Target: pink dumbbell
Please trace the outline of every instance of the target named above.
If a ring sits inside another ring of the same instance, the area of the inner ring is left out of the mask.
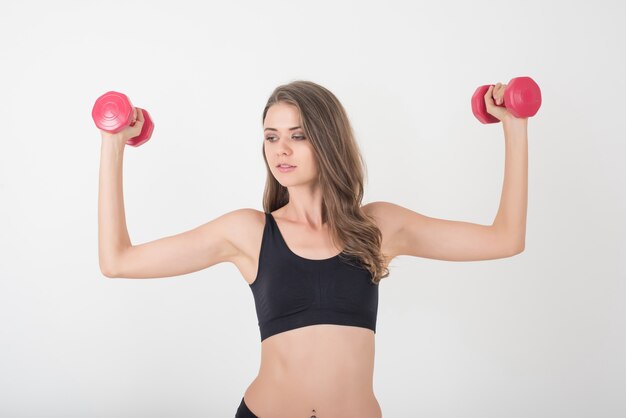
[[[541,105],[541,92],[539,86],[529,77],[515,77],[509,82],[504,90],[503,103],[496,106],[504,106],[515,118],[525,118],[534,116],[537,112]],[[484,85],[477,88],[471,99],[471,104],[473,113],[478,120],[484,124],[501,122],[500,120],[487,112],[484,96],[491,85]]]
[[[131,125],[134,114],[134,108],[128,97],[122,93],[110,91],[97,98],[92,110],[92,117],[97,127],[102,130],[111,133],[116,133]],[[143,127],[139,135],[126,141],[126,144],[136,147],[141,145],[150,139],[154,128],[154,124],[148,113],[145,109],[138,109],[142,112],[144,119]]]

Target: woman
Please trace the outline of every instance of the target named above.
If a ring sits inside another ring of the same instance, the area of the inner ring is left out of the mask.
[[[143,121],[142,112],[136,111],[137,122],[114,136],[102,131],[99,207],[99,266],[106,277],[135,278],[169,277],[194,272],[222,262],[231,262],[237,267],[253,293],[261,336],[262,359],[259,374],[244,393],[235,417],[292,418],[380,418],[383,414],[373,392],[374,353],[379,281],[389,275],[388,266],[393,257],[404,255],[454,261],[484,260],[513,256],[524,249],[527,183],[526,119],[515,119],[501,104],[505,85],[492,86],[485,96],[488,112],[503,121],[507,149],[501,206],[492,226],[427,217],[390,202],[374,202],[362,206],[364,166],[347,114],[337,98],[327,89],[310,81],[296,81],[275,88],[263,111],[263,156],[268,170],[262,211],[247,208],[232,211],[191,230],[139,245],[131,245],[125,222],[122,191],[122,160],[125,141],[139,134]]]

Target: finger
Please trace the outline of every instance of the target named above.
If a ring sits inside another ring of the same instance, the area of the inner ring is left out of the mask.
[[[131,119],[130,125],[133,126],[136,120],[137,114],[137,109],[135,108],[133,108],[133,115]]]
[[[487,100],[488,99],[492,98],[494,85],[490,85],[484,96]]]
[[[143,113],[140,108],[135,107],[134,110],[134,119],[132,120],[130,125],[133,127],[137,126],[137,124],[142,124],[143,122]]]
[[[501,89],[499,96],[499,104],[502,104],[507,84],[502,84]]]
[[[502,103],[503,93],[503,87],[502,83],[499,82],[495,85],[493,94],[494,98],[494,102],[498,105]]]
[[[503,99],[507,86],[507,84],[502,84],[501,89],[501,96]]]

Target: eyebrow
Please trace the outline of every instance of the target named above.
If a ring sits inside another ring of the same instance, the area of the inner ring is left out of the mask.
[[[265,128],[264,131],[270,130],[273,131],[278,131],[278,130],[274,128],[268,127],[269,128]],[[300,126],[295,126],[297,127],[292,127],[288,129],[291,131],[302,127]]]

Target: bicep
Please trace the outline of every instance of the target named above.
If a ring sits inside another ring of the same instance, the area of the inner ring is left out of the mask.
[[[156,278],[176,276],[195,272],[209,267],[216,264],[231,260],[238,254],[238,250],[229,236],[230,226],[238,221],[238,211],[233,211],[190,230],[141,244],[132,246],[121,254],[114,269],[114,277],[127,278]]]
[[[377,202],[381,205],[379,210],[379,216],[384,218],[392,234],[390,246],[396,255],[405,255],[450,261],[473,261],[494,259],[512,256],[516,251],[505,236],[492,226],[460,221],[433,218],[389,202]]]

